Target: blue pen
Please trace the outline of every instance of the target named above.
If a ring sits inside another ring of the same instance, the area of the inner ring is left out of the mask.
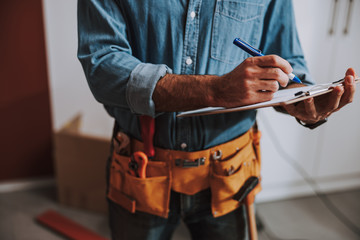
[[[235,38],[235,39],[233,42],[235,45],[239,47],[246,52],[253,56],[263,56],[265,55],[261,53],[261,51],[253,47],[246,42],[239,38]],[[291,80],[297,83],[302,83],[300,79],[295,75],[292,73],[288,74],[287,74],[290,80]]]

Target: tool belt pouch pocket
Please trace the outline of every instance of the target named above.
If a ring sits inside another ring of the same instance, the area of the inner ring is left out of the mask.
[[[223,158],[219,160],[212,160],[210,184],[212,195],[212,212],[214,217],[218,217],[226,214],[234,210],[240,206],[240,203],[232,198],[240,189],[248,178],[251,176],[260,176],[256,169],[260,169],[259,163],[257,160],[252,139],[247,144],[240,149],[235,150],[230,156],[223,156]]]
[[[118,155],[114,151],[110,174],[110,186],[108,196],[109,199],[133,213],[136,211],[140,211],[167,218],[170,196],[170,183],[169,170],[166,162],[154,161],[149,161],[146,170],[146,178],[141,178],[133,176],[129,173],[129,163],[130,157]]]

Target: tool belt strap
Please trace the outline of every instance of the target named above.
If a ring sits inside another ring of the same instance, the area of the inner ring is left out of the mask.
[[[227,156],[233,153],[237,149],[242,149],[251,139],[251,129],[241,136],[233,140],[213,147],[205,150],[190,152],[181,151],[175,150],[171,150],[160,148],[155,147],[155,155],[154,159],[160,161],[171,161],[175,159],[183,159],[194,160],[201,157],[205,157],[209,160],[213,154],[220,150],[222,151],[223,156]],[[132,139],[132,149],[135,153],[135,151],[144,151],[143,143],[135,139]]]
[[[233,155],[242,151],[241,155],[249,155],[253,150],[251,145],[252,135],[252,129],[234,140],[213,147],[205,150],[190,152],[171,150],[159,148],[155,148],[155,161],[160,161],[167,162],[171,172],[172,182],[171,187],[174,191],[190,195],[192,195],[200,191],[210,187],[210,163],[221,154],[222,155],[220,161],[225,161]],[[143,143],[137,140],[132,140],[132,151],[144,151]]]

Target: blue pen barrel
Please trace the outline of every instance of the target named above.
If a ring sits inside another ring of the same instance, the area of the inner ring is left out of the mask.
[[[239,38],[235,38],[233,42],[235,45],[239,47],[246,52],[253,56],[264,56],[259,49],[257,49],[253,47],[246,42]]]

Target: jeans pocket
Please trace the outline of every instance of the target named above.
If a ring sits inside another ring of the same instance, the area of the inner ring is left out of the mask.
[[[211,58],[230,64],[239,64],[249,55],[240,49],[233,50],[236,48],[229,47],[235,38],[239,37],[255,47],[259,45],[261,32],[262,32],[262,22],[264,14],[265,5],[265,1],[235,0],[218,0],[216,4],[211,40]]]

